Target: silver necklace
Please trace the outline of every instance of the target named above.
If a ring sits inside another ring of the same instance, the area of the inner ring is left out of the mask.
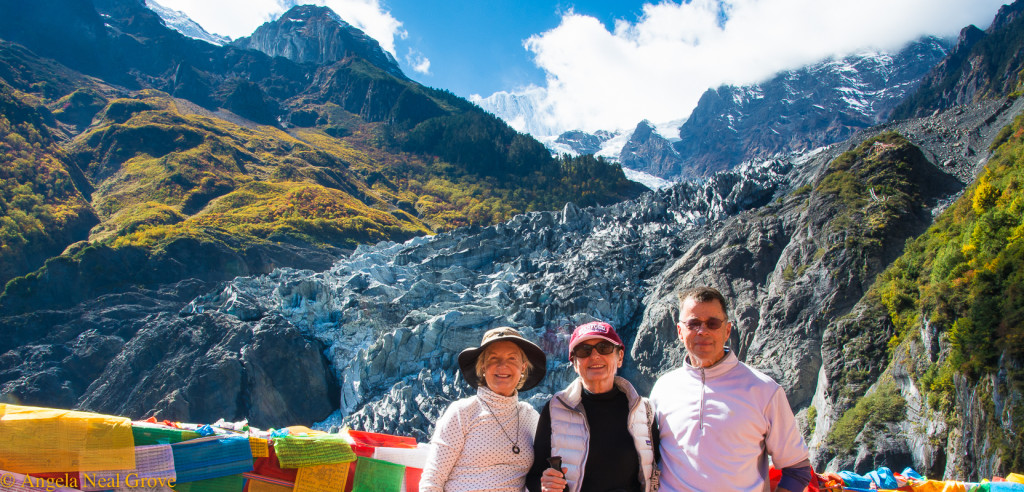
[[[518,445],[518,439],[514,440],[510,437],[508,433],[502,425],[496,414],[486,401],[485,399],[479,398],[484,404],[495,419],[503,433],[512,445],[512,450],[514,454],[520,454],[521,450]],[[517,419],[516,428],[516,432],[517,438],[520,423],[519,418],[519,407],[517,402],[516,407],[516,415]]]

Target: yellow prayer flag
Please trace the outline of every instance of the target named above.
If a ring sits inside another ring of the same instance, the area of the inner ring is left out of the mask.
[[[133,435],[130,419],[85,412],[23,406],[0,403],[0,462],[0,469],[21,473],[36,473],[136,469]]]
[[[295,492],[343,492],[345,488],[350,464],[348,463],[320,465],[298,468],[297,476],[294,488]]]
[[[253,458],[264,458],[269,457],[269,439],[250,436],[249,440]]]

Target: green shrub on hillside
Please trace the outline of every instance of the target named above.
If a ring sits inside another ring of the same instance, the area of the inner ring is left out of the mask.
[[[849,454],[853,452],[859,444],[857,438],[860,434],[870,438],[870,434],[886,423],[894,423],[902,421],[906,415],[906,402],[895,383],[889,378],[879,383],[875,391],[860,399],[854,407],[843,414],[831,429],[826,439],[826,445],[832,449]]]
[[[1024,176],[1024,115],[1015,121],[983,172],[961,197],[939,216],[925,234],[908,243],[902,256],[880,275],[874,287],[878,300],[888,311],[897,329],[896,339],[889,345],[893,349],[928,322],[949,345],[950,351],[934,363],[920,368],[914,374],[932,409],[950,412],[955,401],[953,377],[960,374],[972,382],[994,372],[1000,357],[1006,356],[1009,367],[1018,367],[1024,359]],[[1010,370],[1009,381],[1019,389],[1024,383],[1024,373]],[[1024,451],[1007,446],[1007,460],[1024,460]],[[999,425],[992,424],[994,440],[1003,438]],[[1023,417],[1015,425],[1024,424]]]
[[[831,162],[826,173],[815,185],[814,190],[819,197],[812,197],[812,204],[824,216],[830,217],[824,233],[835,242],[829,246],[856,251],[865,258],[880,255],[889,237],[904,233],[894,229],[906,227],[907,219],[923,206],[921,193],[912,176],[923,174],[924,159],[919,150],[903,137],[895,132],[887,132],[866,140],[853,150],[844,153]]]
[[[1011,343],[1024,337],[1024,282],[1019,273],[1024,266],[1024,197],[1021,192],[1024,176],[1021,137],[1021,117],[1013,126],[1013,135],[998,150],[984,172],[959,200],[938,218],[926,234],[908,244],[904,256],[880,277],[877,287],[883,294],[882,301],[893,316],[902,337],[917,326],[917,317],[902,313],[920,313],[946,331],[953,348],[948,361],[957,370],[974,377],[990,372],[1005,347],[1012,356],[1024,350],[1021,345]]]
[[[0,284],[13,276],[23,274],[39,266],[47,256],[58,253],[68,244],[74,241],[75,230],[85,230],[96,220],[69,173],[70,159],[54,143],[40,113],[20,100],[18,94],[0,80],[0,261]]]

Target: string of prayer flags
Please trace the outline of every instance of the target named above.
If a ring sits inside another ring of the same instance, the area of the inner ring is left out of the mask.
[[[1024,492],[1024,476],[1011,473],[1006,478],[994,477],[990,481],[986,479],[980,483],[951,480],[930,480],[922,476],[910,467],[906,468],[900,473],[895,473],[885,466],[862,475],[846,470],[837,473],[815,474],[821,491],[864,492],[900,491],[921,492]]]
[[[353,452],[359,457],[373,458],[376,449],[372,446],[355,443],[350,444]],[[349,471],[345,491],[352,492],[353,484],[356,474],[357,461],[353,460],[349,465]]]
[[[379,460],[403,465],[409,467],[424,468],[431,448],[425,445],[414,449],[396,448],[387,448],[383,447],[375,448],[372,458]]]

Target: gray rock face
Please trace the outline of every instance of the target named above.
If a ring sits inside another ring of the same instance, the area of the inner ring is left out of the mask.
[[[278,317],[268,316],[251,325],[231,316],[209,313],[180,318],[170,314],[160,314],[147,324],[152,328],[142,330],[126,343],[118,357],[108,363],[105,370],[87,390],[80,404],[86,408],[100,408],[118,415],[150,415],[162,419],[213,422],[220,418],[246,417],[257,427],[278,427],[324,415],[336,408],[337,388],[318,343],[305,338],[295,328]],[[127,397],[123,396],[126,383],[136,389]]]
[[[619,160],[622,165],[629,168],[643,171],[656,176],[671,176],[693,178],[697,176],[681,171],[683,164],[683,159],[668,140],[658,134],[649,122],[645,120],[638,124],[630,138],[620,153]]]
[[[184,303],[214,286],[190,279],[157,291],[141,291],[107,295],[65,311],[45,311],[2,319],[3,332],[16,333],[32,342],[8,349],[0,346],[0,399],[33,405],[86,409],[140,419],[149,417],[190,422],[213,422],[220,418],[237,420],[245,417],[259,427],[276,427],[320,420],[337,408],[338,396],[337,382],[322,353],[323,347],[277,317],[265,316],[250,325],[232,315],[213,313],[184,317],[176,315]]]
[[[364,58],[385,71],[402,79],[406,78],[392,55],[381,48],[379,43],[343,20],[329,8],[310,5],[301,5],[292,8],[275,21],[264,23],[249,37],[240,38],[231,44],[238,47],[259,50],[271,56],[281,56],[300,63],[312,63],[318,65],[327,65],[353,55]]]
[[[956,382],[958,398],[957,406],[966,421],[962,431],[949,437],[947,448],[950,463],[947,468],[965,476],[980,476],[993,475],[1006,468],[1019,469],[1019,463],[1004,463],[1007,448],[1019,453],[1024,444],[1019,441],[997,441],[992,438],[990,430],[998,427],[1006,436],[1017,432],[1014,422],[1024,402],[1024,393],[1019,386],[1010,382],[1009,374],[1021,370],[1020,364],[1012,363],[1004,356],[999,359],[997,372],[974,385],[960,377]]]

